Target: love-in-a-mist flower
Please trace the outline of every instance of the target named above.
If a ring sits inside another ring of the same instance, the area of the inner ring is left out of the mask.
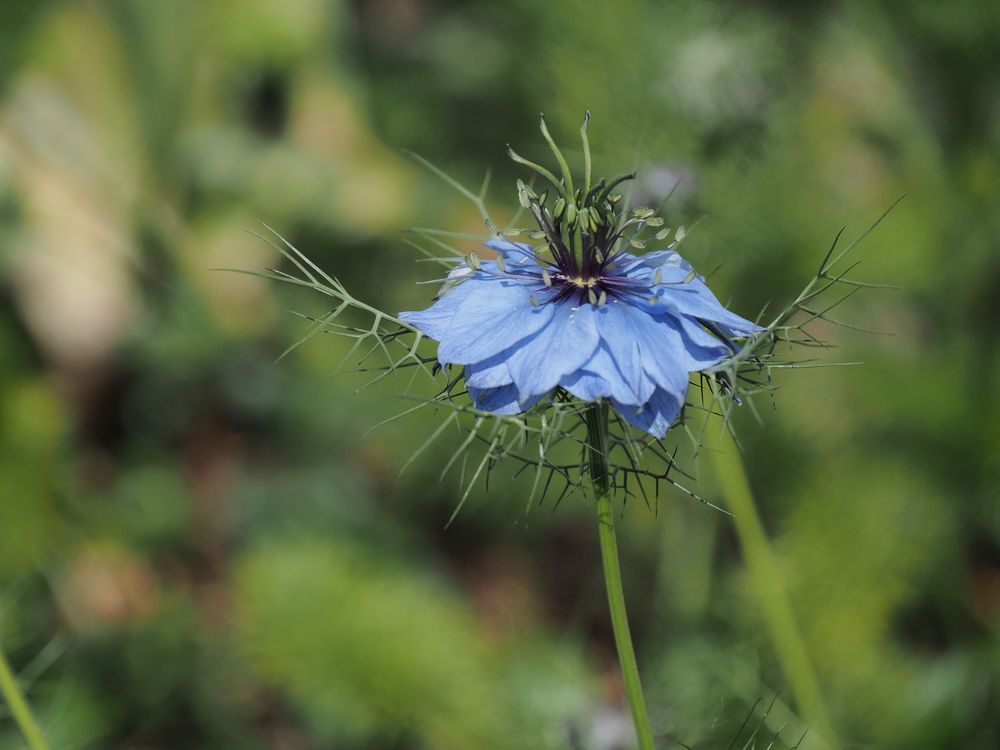
[[[361,301],[276,232],[271,243],[290,265],[257,275],[321,292],[331,304],[292,348],[327,330],[353,342],[345,360],[359,354],[358,370],[376,373],[369,385],[405,368],[430,376],[438,393],[399,415],[404,416],[432,404],[445,418],[412,454],[409,464],[456,425],[466,435],[442,471],[461,464],[465,488],[451,519],[460,511],[476,482],[504,463],[532,476],[524,508],[543,501],[553,483],[589,495],[596,510],[604,578],[624,686],[640,750],[654,750],[656,746],[629,631],[615,530],[616,504],[632,497],[657,498],[664,483],[698,497],[671,477],[677,471],[673,453],[653,439],[629,434],[626,421],[660,439],[681,416],[692,373],[701,373],[709,412],[721,415],[704,423],[724,426],[732,405],[772,389],[771,370],[813,364],[783,358],[795,346],[825,346],[807,327],[812,322],[852,327],[826,315],[850,295],[829,301],[830,290],[879,286],[850,278],[840,265],[858,240],[837,252],[835,239],[818,271],[797,297],[763,329],[726,309],[688,262],[674,250],[686,232],[669,229],[651,208],[631,208],[616,188],[634,175],[592,182],[586,117],[581,130],[585,162],[580,188],[542,120],[542,132],[560,166],[561,177],[511,151],[513,160],[533,170],[548,185],[538,191],[519,181],[519,203],[534,219],[535,227],[499,230],[491,223],[484,203],[486,186],[476,195],[423,158],[416,158],[478,207],[494,237],[485,243],[496,255],[487,260],[474,253],[445,260],[421,248],[430,259],[450,266],[441,291],[429,309],[394,316]],[[734,511],[752,520],[753,504],[743,491],[733,494]],[[720,431],[727,451],[739,461],[737,449],[727,430]],[[440,230],[414,230],[442,247]],[[458,384],[463,381],[476,410],[470,410]],[[337,318],[348,309],[358,317],[347,324]],[[436,355],[424,343],[427,338],[438,342]],[[612,407],[622,419],[610,419]]]
[[[674,246],[684,235],[675,231],[673,244],[668,243],[669,231],[650,208],[627,209],[615,187],[633,175],[591,185],[589,150],[584,129],[586,168],[584,186],[576,191],[568,168],[542,122],[542,130],[564,170],[562,179],[511,152],[513,159],[534,169],[550,182],[556,198],[518,184],[520,204],[535,216],[537,245],[500,238],[484,243],[498,254],[491,261],[472,254],[450,274],[436,301],[427,310],[401,313],[400,318],[439,343],[437,358],[441,364],[463,366],[466,385],[476,409],[501,414],[518,414],[560,389],[587,403],[607,399],[624,419],[657,437],[663,436],[682,410],[691,374],[713,367],[737,351],[734,341],[760,330],[755,324],[727,310],[685,259],[669,248],[637,255],[621,247],[643,248],[648,241]],[[658,231],[648,240],[640,239],[642,232]]]

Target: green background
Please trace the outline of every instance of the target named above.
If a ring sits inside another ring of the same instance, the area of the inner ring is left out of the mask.
[[[744,316],[788,303],[811,276],[838,229],[855,238],[901,194],[907,197],[860,247],[855,277],[902,287],[861,293],[838,311],[839,318],[892,336],[817,327],[837,347],[825,361],[864,361],[863,366],[787,372],[761,426],[740,415],[747,467],[782,576],[766,584],[789,591],[833,723],[848,748],[994,748],[1000,745],[1000,167],[1000,9],[990,2],[657,2],[374,0],[211,0],[53,2],[6,0],[0,8],[0,637],[55,748],[615,749],[629,740],[603,591],[593,510],[578,496],[524,512],[524,484],[498,473],[445,529],[460,494],[458,476],[437,477],[458,439],[450,436],[399,477],[399,468],[436,420],[418,415],[362,436],[377,421],[407,407],[391,384],[355,393],[362,379],[336,370],[347,344],[322,336],[275,364],[304,326],[289,310],[321,310],[317,299],[215,267],[259,269],[278,263],[272,250],[243,231],[267,221],[364,299],[391,311],[425,306],[431,290],[413,283],[431,275],[396,231],[412,225],[481,232],[478,213],[402,153],[413,149],[475,186],[492,166],[491,211],[503,219],[517,202],[505,142],[532,158],[544,157],[537,112],[572,151],[582,111],[589,108],[596,168],[604,174],[640,167],[642,195],[655,202],[684,177],[666,210],[668,223],[704,218],[683,247],[723,299]],[[655,729],[663,747],[727,748],[746,716],[793,703],[730,519],[672,491],[652,509],[631,502],[621,525],[625,585]],[[0,708],[0,747],[21,748],[10,716]],[[804,726],[793,716],[774,747],[794,745]],[[708,464],[701,466],[701,491],[718,498]],[[781,727],[771,720],[757,747]]]

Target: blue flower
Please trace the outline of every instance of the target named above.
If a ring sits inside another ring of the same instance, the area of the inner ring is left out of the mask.
[[[588,403],[606,398],[625,420],[660,438],[677,418],[684,403],[690,373],[712,367],[736,351],[734,340],[761,330],[758,326],[726,309],[686,260],[671,249],[639,255],[609,249],[610,241],[584,243],[582,252],[572,253],[556,232],[549,234],[545,258],[526,244],[494,239],[485,244],[497,253],[496,260],[481,260],[475,255],[450,273],[444,289],[432,306],[423,311],[402,313],[400,318],[439,343],[438,358],[443,365],[462,366],[470,398],[477,409],[500,414],[517,414],[561,389]]]
[[[443,365],[463,366],[467,389],[477,409],[500,414],[517,414],[559,390],[585,402],[608,400],[625,420],[660,438],[681,414],[691,373],[714,367],[738,350],[734,341],[763,329],[724,308],[687,261],[671,249],[684,236],[679,228],[670,248],[637,256],[620,248],[624,245],[643,249],[649,240],[642,233],[655,227],[655,241],[664,241],[671,232],[651,208],[628,209],[624,195],[613,190],[636,175],[630,172],[609,180],[592,180],[587,113],[580,130],[584,154],[583,186],[576,190],[573,173],[541,117],[540,130],[560,166],[561,177],[507,149],[512,160],[530,169],[547,184],[540,194],[519,179],[518,202],[531,213],[537,226],[530,236],[545,241],[536,246],[499,239],[486,242],[497,258],[483,261],[474,253],[450,273],[436,302],[428,310],[401,313],[399,318],[439,343],[438,360]]]

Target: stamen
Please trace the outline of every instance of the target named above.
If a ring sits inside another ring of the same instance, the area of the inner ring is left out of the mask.
[[[466,264],[471,270],[475,271],[479,271],[481,267],[481,261],[478,255],[472,250],[464,259]]]
[[[573,227],[576,222],[578,210],[575,203],[570,203],[566,209],[566,222],[568,226]]]
[[[519,179],[517,182],[517,186],[519,202],[522,207],[526,209],[530,208],[530,203],[532,198],[538,198],[523,181]]]

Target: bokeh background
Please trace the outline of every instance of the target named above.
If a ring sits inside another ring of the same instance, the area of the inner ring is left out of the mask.
[[[855,238],[902,193],[908,196],[859,248],[857,278],[900,285],[855,296],[838,317],[892,336],[819,328],[839,349],[823,356],[865,365],[789,372],[762,426],[740,415],[746,464],[782,576],[771,584],[789,591],[833,723],[848,748],[973,749],[1000,747],[1000,5],[983,1],[759,2],[333,0],[4,1],[0,7],[0,637],[55,748],[381,749],[627,748],[629,733],[605,605],[592,509],[575,496],[525,512],[523,484],[497,476],[444,528],[460,496],[458,477],[437,478],[455,441],[438,444],[399,477],[400,466],[436,421],[419,415],[361,435],[408,404],[336,371],[346,344],[321,336],[277,364],[304,324],[288,310],[320,310],[317,299],[215,268],[276,266],[276,253],[244,231],[266,220],[363,298],[392,311],[423,306],[430,291],[413,283],[432,274],[397,232],[412,225],[482,232],[477,211],[402,153],[415,150],[474,186],[492,166],[491,211],[503,219],[517,202],[504,143],[540,159],[539,110],[571,152],[583,109],[590,109],[596,164],[604,174],[640,167],[642,196],[655,202],[683,177],[666,210],[669,223],[704,219],[684,243],[689,257],[734,308],[751,318],[767,301],[781,307],[805,284],[840,227]],[[624,566],[637,646],[661,747],[724,748],[769,704],[796,709],[730,520],[679,493],[664,493],[654,510],[632,502],[622,520]],[[0,708],[0,747],[22,748],[8,712]],[[805,726],[793,715],[774,747],[793,746]],[[701,466],[701,491],[718,500],[711,473]],[[771,720],[757,747],[781,727]]]

